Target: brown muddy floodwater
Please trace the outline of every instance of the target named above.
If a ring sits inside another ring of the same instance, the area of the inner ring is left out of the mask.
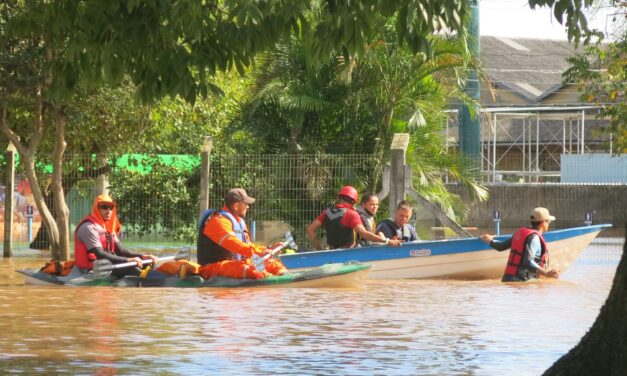
[[[597,239],[559,280],[515,285],[492,280],[478,281],[428,280],[369,280],[362,289],[160,289],[41,287],[25,286],[15,269],[40,267],[45,260],[21,257],[0,261],[0,374],[109,375],[413,375],[538,375],[577,343],[593,323],[610,290],[614,273],[622,252],[622,239]]]

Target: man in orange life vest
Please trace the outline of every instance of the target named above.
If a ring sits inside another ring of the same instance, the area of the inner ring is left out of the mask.
[[[208,210],[203,213],[200,220],[197,241],[197,260],[201,267],[198,273],[205,279],[217,276],[244,279],[261,279],[270,275],[279,275],[287,273],[287,268],[277,259],[267,259],[264,264],[264,271],[256,270],[251,260],[252,255],[264,256],[270,252],[268,248],[251,243],[244,219],[250,206],[254,203],[255,199],[247,195],[246,191],[241,188],[235,188],[228,191],[224,198],[225,204],[221,210]]]
[[[495,241],[493,235],[487,234],[483,234],[480,238],[496,250],[501,251],[511,248],[507,264],[502,279],[503,282],[517,282],[526,281],[530,279],[536,278],[540,275],[551,278],[559,278],[559,271],[556,269],[548,269],[548,250],[542,234],[548,230],[550,222],[556,219],[546,208],[538,207],[531,212],[531,226],[521,228],[514,233],[512,237],[504,241]]]
[[[158,261],[157,257],[132,252],[122,247],[118,236],[121,228],[116,211],[116,203],[107,195],[101,194],[94,199],[91,213],[84,218],[78,225],[74,235],[75,245],[74,254],[76,266],[84,270],[90,270],[93,266],[93,261],[100,259],[108,259],[113,264],[117,264],[129,262],[135,262],[137,266],[133,266],[113,270],[113,274],[118,277],[126,275],[140,275],[143,260],[152,260],[153,264]]]
[[[327,238],[326,242],[330,249],[341,248],[351,248],[357,246],[357,234],[360,238],[373,242],[387,244],[394,246],[400,246],[400,241],[386,238],[385,236],[375,234],[365,228],[358,212],[354,209],[354,205],[358,200],[358,194],[356,189],[351,186],[345,186],[338,192],[337,199],[337,203],[324,211],[307,227],[306,231],[309,239],[314,248],[320,250],[322,247],[316,235],[317,228],[323,227],[326,233]]]

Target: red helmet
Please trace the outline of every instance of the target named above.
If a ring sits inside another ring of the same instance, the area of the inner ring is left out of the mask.
[[[342,189],[338,192],[338,196],[345,196],[351,199],[356,203],[358,200],[358,193],[356,189],[354,187],[350,186],[345,186],[341,188]]]

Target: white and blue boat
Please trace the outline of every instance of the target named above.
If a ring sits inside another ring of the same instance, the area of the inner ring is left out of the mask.
[[[393,247],[381,245],[365,247],[305,252],[282,255],[281,260],[291,270],[296,270],[317,267],[329,263],[341,263],[354,261],[375,264],[369,277],[380,279],[411,279],[434,278],[475,279],[492,279],[501,277],[510,251],[497,252],[478,237],[453,239],[421,241],[405,243],[400,247]],[[569,268],[581,253],[595,238],[603,230],[612,226],[608,224],[595,225],[549,231],[543,235],[548,245],[551,268],[556,268],[562,272]],[[496,240],[504,240],[512,235],[497,236]]]

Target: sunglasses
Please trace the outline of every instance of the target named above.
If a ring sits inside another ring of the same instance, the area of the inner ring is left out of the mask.
[[[113,210],[113,206],[111,205],[99,205],[98,208],[102,210]]]

